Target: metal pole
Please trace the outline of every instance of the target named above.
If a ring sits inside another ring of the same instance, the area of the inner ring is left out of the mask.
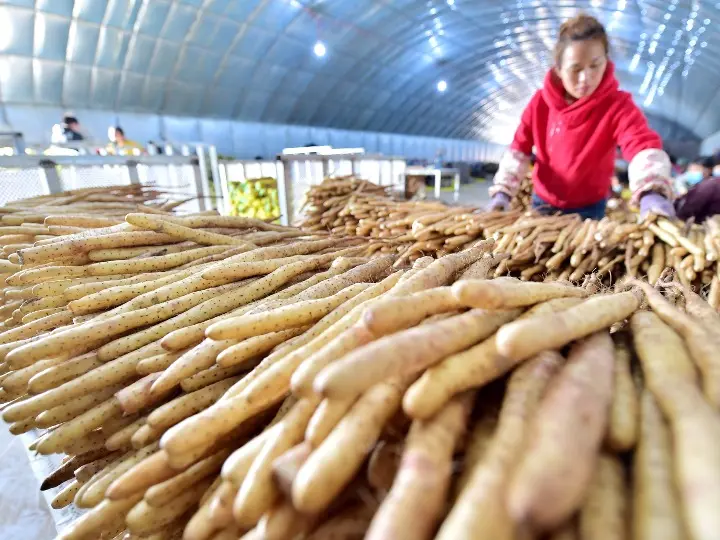
[[[13,135],[14,147],[15,153],[18,155],[25,155],[26,147],[23,134],[18,132]]]
[[[220,179],[219,172],[219,163],[217,150],[215,145],[208,145],[208,151],[210,166],[210,173],[212,177],[212,185],[213,185],[216,197],[220,195],[221,191]],[[216,206],[216,200],[214,200],[212,205]]]
[[[137,167],[138,163],[133,160],[128,160],[126,164],[129,178],[130,184],[141,184],[140,180]]]
[[[288,185],[283,162],[279,160],[275,163],[278,192],[279,206],[281,214],[280,219],[280,223],[283,225],[289,225],[291,222],[294,216],[291,216],[291,207],[288,195]]]
[[[460,175],[458,171],[454,175],[454,200],[456,203],[459,199],[460,183]]]
[[[192,167],[193,169],[195,180],[195,191],[198,198],[200,211],[204,211],[208,208],[206,202],[207,202],[203,188],[203,176],[207,174],[204,171],[204,160],[198,159],[197,163],[193,163]]]
[[[441,194],[441,190],[442,174],[440,169],[435,169],[434,172],[435,180],[435,184],[434,188],[435,196],[436,199],[440,199]]]
[[[202,146],[196,146],[196,154],[198,159],[199,175],[198,195],[204,198],[208,198],[210,194],[208,176],[207,163],[205,153]],[[204,200],[202,210],[206,210],[206,203]]]
[[[44,159],[39,162],[39,164],[43,171],[48,191],[51,194],[61,193],[63,190],[61,181],[57,172],[55,161]]]
[[[219,166],[220,189],[222,196],[223,204],[222,206],[224,215],[231,215],[232,206],[229,189],[227,175],[227,164],[224,163]]]

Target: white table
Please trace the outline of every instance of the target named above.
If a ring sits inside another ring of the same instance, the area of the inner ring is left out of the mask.
[[[441,184],[443,176],[453,176],[453,187],[454,191],[453,198],[456,203],[459,199],[460,181],[460,173],[458,169],[452,168],[439,168],[431,167],[409,166],[405,168],[404,176],[434,176],[434,197],[439,200],[441,193]]]

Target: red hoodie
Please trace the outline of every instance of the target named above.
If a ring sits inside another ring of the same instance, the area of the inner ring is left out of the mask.
[[[567,104],[562,83],[553,70],[548,71],[543,88],[536,93],[523,113],[520,125],[515,135],[511,148],[530,156],[534,145],[537,159],[533,174],[534,189],[539,197],[553,206],[565,209],[581,208],[598,202],[608,196],[614,171],[616,146],[620,146],[625,159],[630,162],[637,153],[646,149],[662,149],[662,141],[658,134],[650,129],[643,114],[633,101],[631,94],[619,90],[613,63],[609,61],[601,83],[594,93],[571,104]]]

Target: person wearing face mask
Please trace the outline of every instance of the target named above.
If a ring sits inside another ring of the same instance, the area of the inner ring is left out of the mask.
[[[694,218],[695,222],[700,223],[709,217],[720,213],[720,178],[713,175],[716,160],[706,157],[694,160],[689,164],[687,172],[683,176],[683,184],[686,191],[675,201],[675,208],[678,217],[684,220]]]
[[[492,197],[491,209],[506,210],[528,169],[530,153],[535,149],[537,161],[533,174],[533,207],[542,212],[578,213],[585,218],[601,219],[604,215],[615,164],[616,146],[620,147],[624,159],[629,163],[628,170],[633,204],[639,205],[642,215],[651,213],[674,216],[671,165],[658,134],[649,128],[647,121],[629,93],[620,91],[613,63],[608,59],[609,47],[608,36],[602,24],[591,16],[581,14],[567,21],[561,26],[555,50],[555,67],[548,72],[542,89],[535,94],[524,112],[509,151],[503,156],[490,193]]]
[[[693,187],[709,177],[713,176],[714,159],[710,157],[698,157],[688,163],[686,171],[680,175],[675,180],[675,191],[677,196],[683,196]]]

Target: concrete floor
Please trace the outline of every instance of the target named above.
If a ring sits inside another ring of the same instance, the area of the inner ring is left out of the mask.
[[[449,204],[456,204],[466,206],[471,206],[483,208],[487,206],[490,201],[490,197],[488,193],[489,187],[493,184],[489,181],[480,181],[472,183],[461,185],[459,193],[456,201],[454,192],[451,190],[442,190],[440,200]],[[430,187],[426,187],[426,196],[427,200],[433,200],[434,196],[434,190]]]

